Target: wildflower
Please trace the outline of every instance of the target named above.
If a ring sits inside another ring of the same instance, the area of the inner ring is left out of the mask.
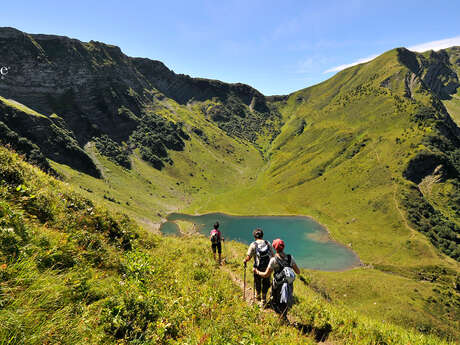
[[[1,266],[0,264],[0,269],[5,270],[7,268],[7,264],[2,264]]]

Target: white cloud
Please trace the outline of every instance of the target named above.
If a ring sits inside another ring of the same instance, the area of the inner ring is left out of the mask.
[[[456,37],[440,40],[428,42],[408,47],[409,50],[419,52],[424,52],[430,50],[434,50],[436,51],[454,46],[460,45],[460,36],[456,36]],[[381,54],[377,54],[364,58],[359,59],[354,62],[349,64],[345,64],[333,67],[323,72],[323,73],[327,73],[338,72],[347,68],[363,63],[368,62],[375,58]]]
[[[343,70],[349,67],[350,67],[363,63],[368,62],[372,60],[378,56],[380,54],[376,54],[365,58],[362,58],[354,62],[349,64],[345,64],[330,68],[322,73],[326,73],[337,72]]]
[[[410,50],[418,52],[424,52],[429,50],[433,50],[436,51],[454,46],[459,46],[460,44],[460,36],[456,36],[456,37],[444,39],[442,40],[433,41],[416,45],[407,48]]]

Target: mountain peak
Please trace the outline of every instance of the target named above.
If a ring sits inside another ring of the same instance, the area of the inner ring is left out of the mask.
[[[0,38],[16,38],[25,35],[25,33],[19,30],[12,27],[0,27]]]

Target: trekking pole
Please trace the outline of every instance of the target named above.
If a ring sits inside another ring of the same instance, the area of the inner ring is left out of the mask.
[[[246,262],[244,265],[244,277],[243,292],[243,298],[245,301],[245,297],[246,283]]]
[[[253,277],[253,303],[256,303],[257,299],[256,298],[256,279],[254,274]]]
[[[225,237],[224,236],[223,231],[221,232],[222,238],[222,242],[221,240],[222,244],[221,243],[222,247],[222,262],[225,262],[226,264],[226,258],[224,248]]]

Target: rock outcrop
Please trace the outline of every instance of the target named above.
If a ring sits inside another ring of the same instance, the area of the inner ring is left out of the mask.
[[[409,86],[413,84],[416,80],[415,77],[420,78],[428,89],[436,94],[441,100],[450,99],[452,95],[456,93],[458,88],[460,87],[459,78],[455,69],[452,65],[448,50],[441,50],[437,52],[431,51],[421,54],[410,51],[404,48],[398,48],[398,54],[399,60],[410,69],[413,73],[407,81]]]

